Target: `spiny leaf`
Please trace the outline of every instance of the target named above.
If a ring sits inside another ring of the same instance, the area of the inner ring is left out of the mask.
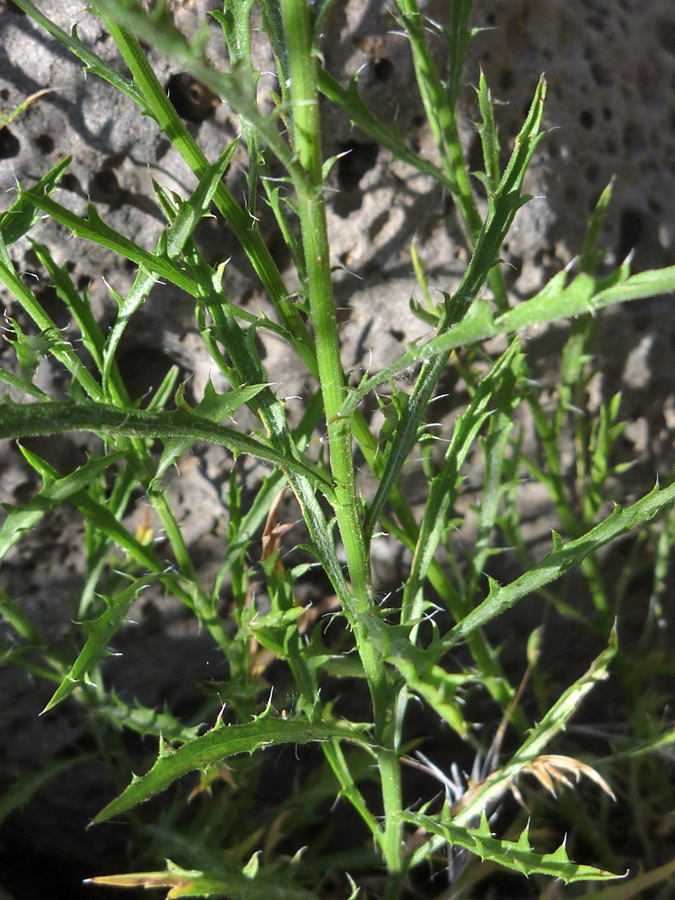
[[[183,775],[239,753],[253,753],[257,748],[286,743],[308,743],[316,741],[348,740],[367,745],[362,730],[350,725],[335,723],[311,723],[302,718],[290,719],[274,718],[268,713],[247,724],[226,726],[219,724],[208,732],[174,751],[164,748],[150,771],[142,777],[134,777],[131,783],[119,797],[114,800],[94,819],[94,823],[101,822],[126,811],[162,791]]]
[[[83,238],[105,247],[132,261],[156,278],[165,278],[192,295],[196,295],[196,286],[192,278],[185,274],[179,266],[167,259],[147,251],[106,224],[91,202],[87,208],[87,218],[82,218],[45,195],[40,195],[31,190],[21,194],[30,203],[70,230],[75,236]]]
[[[20,193],[16,201],[0,218],[0,230],[6,246],[10,246],[30,230],[40,217],[37,208],[32,204]],[[55,190],[61,178],[68,168],[73,158],[67,156],[42,177],[33,188],[34,192],[40,195],[49,195]]]
[[[541,854],[534,851],[531,847],[526,827],[516,842],[493,838],[485,814],[483,810],[480,825],[476,830],[452,824],[443,823],[429,816],[417,813],[408,812],[404,814],[405,820],[429,833],[445,838],[449,844],[462,847],[476,854],[484,861],[489,861],[527,876],[539,873],[559,878],[566,883],[581,881],[614,879],[624,877],[592,866],[576,864],[569,859],[564,842],[553,853]]]
[[[227,417],[231,417],[238,408],[259,394],[265,386],[264,384],[251,385],[236,389],[223,394],[217,394],[210,379],[206,385],[203,398],[194,409],[195,413],[213,422],[218,422]],[[194,443],[194,439],[177,437],[164,441],[165,447],[152,484],[159,484],[164,474]]]
[[[183,897],[207,897],[213,895],[225,896],[233,900],[316,900],[316,895],[300,886],[284,880],[276,872],[274,877],[262,871],[251,877],[246,873],[234,873],[221,869],[216,872],[206,872],[182,869],[167,859],[167,871],[150,872],[101,876],[87,879],[87,883],[124,887],[142,887],[149,888],[168,887],[167,900]]]
[[[26,459],[44,478],[44,486],[35,497],[22,507],[4,506],[10,511],[0,533],[0,561],[4,558],[9,550],[20,538],[22,534],[33,528],[46,513],[60,505],[78,491],[83,489],[93,480],[102,474],[123,455],[120,451],[97,459],[91,459],[76,471],[62,478],[54,478],[50,471],[45,470],[39,457],[22,446],[21,451]]]
[[[660,490],[657,486],[648,494],[631,506],[624,509],[616,505],[612,513],[597,526],[575,540],[565,543],[554,533],[554,549],[539,563],[509,585],[501,586],[491,580],[489,596],[452,629],[447,640],[448,648],[482,625],[513,606],[517,601],[561,576],[565,572],[581,563],[588,555],[617,537],[650,520],[675,499],[675,483],[668,487]]]
[[[157,579],[153,574],[136,580],[116,597],[109,600],[110,606],[98,619],[82,623],[88,633],[87,639],[81,652],[42,712],[44,714],[70,695],[77,687],[84,683],[88,674],[106,652],[108,644],[114,635],[124,623],[129,610],[142,588]]]
[[[55,355],[55,351],[62,350],[68,346],[57,328],[50,328],[42,331],[38,334],[25,334],[15,319],[7,318],[12,330],[8,339],[11,343],[19,363],[20,373],[20,381],[27,386],[32,385],[32,380],[37,371],[40,359],[51,353]]]
[[[522,745],[500,769],[469,788],[450,808],[456,825],[464,825],[485,809],[488,804],[497,802],[508,789],[518,796],[514,789],[517,780],[523,772],[530,771],[533,760],[542,758],[542,752],[552,739],[564,729],[584,699],[597,683],[608,677],[608,667],[616,652],[617,646],[616,632],[612,632],[609,645],[593,662],[586,673],[567,689],[540,721],[533,727]],[[599,776],[593,780],[599,783]],[[600,786],[606,789],[604,781]]]
[[[479,86],[477,91],[482,120],[481,124],[477,126],[482,145],[485,170],[486,186],[488,192],[497,190],[500,175],[499,170],[499,155],[500,149],[496,125],[494,118],[493,100],[484,75],[481,68]]]
[[[167,439],[188,438],[192,441],[202,440],[222,444],[232,450],[249,454],[268,461],[286,470],[305,476],[328,496],[333,497],[333,487],[321,476],[302,462],[278,451],[263,442],[184,410],[153,413],[136,409],[123,409],[110,405],[98,403],[49,402],[20,405],[0,404],[0,439],[52,434],[70,430],[83,430],[110,435],[119,434],[127,436]]]
[[[198,223],[206,214],[212,199],[237,147],[238,138],[229,144],[215,163],[208,168],[202,177],[198,186],[189,199],[183,204],[175,220],[166,232],[166,247],[168,258],[173,259],[177,257],[188,239],[193,233]]]
[[[637,900],[645,895],[644,892],[665,882],[675,874],[675,859],[650,871],[642,872],[635,877],[615,885],[594,892],[592,896],[593,900]]]
[[[470,727],[463,714],[462,705],[461,688],[477,682],[485,685],[486,679],[481,675],[447,673],[440,665],[429,666],[423,669],[410,659],[403,658],[398,649],[387,658],[404,677],[409,688],[428,703],[440,717],[444,721],[463,738],[469,737]]]
[[[200,729],[200,725],[186,726],[166,709],[162,710],[145,706],[136,699],[133,704],[125,703],[113,690],[91,713],[118,726],[122,726],[143,735],[163,736],[166,740],[186,742],[196,738]]]
[[[448,94],[448,103],[451,108],[455,108],[462,82],[462,75],[469,42],[473,32],[469,27],[469,20],[472,7],[472,0],[453,0],[452,5],[451,27],[449,30],[443,26],[442,31],[448,43],[450,70],[447,90]]]

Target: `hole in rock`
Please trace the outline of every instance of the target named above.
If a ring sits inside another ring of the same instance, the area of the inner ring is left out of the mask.
[[[385,82],[392,76],[394,69],[393,63],[388,58],[383,58],[376,61],[373,68],[374,74],[376,79],[381,82]]]
[[[370,241],[374,241],[382,230],[390,220],[390,210],[385,210],[377,216],[368,228],[368,236]]]
[[[60,187],[65,190],[75,193],[81,193],[82,190],[80,181],[75,175],[67,171],[62,177],[60,181]]]
[[[655,32],[658,41],[661,47],[671,54],[675,55],[675,22],[670,20],[662,19],[657,23]]]
[[[515,83],[515,77],[513,71],[510,69],[505,69],[501,74],[498,81],[499,90],[506,92],[510,91],[513,87]]]
[[[38,255],[34,248],[31,248],[26,251],[24,259],[26,267],[33,270],[33,274],[39,270],[41,266],[40,260]]]
[[[34,139],[34,144],[40,153],[47,155],[53,151],[55,144],[54,140],[51,135],[44,133]]]
[[[68,308],[58,295],[56,289],[51,285],[46,285],[33,292],[35,297],[41,307],[50,317],[54,322],[57,328],[62,329],[69,325],[71,321],[71,316]]]
[[[187,73],[178,73],[170,77],[167,86],[167,94],[178,115],[190,122],[199,124],[209,117],[213,112],[214,108],[220,103],[219,97],[209,88]]]
[[[94,174],[89,184],[89,194],[92,201],[97,202],[105,203],[111,206],[118,207],[121,205],[124,193],[121,187],[114,171],[108,168],[103,168]]]
[[[376,165],[378,154],[378,145],[373,143],[366,144],[352,141],[340,146],[341,152],[349,151],[337,161],[337,173],[338,183],[341,190],[349,191],[357,188],[364,175]]]
[[[595,119],[591,111],[587,110],[583,110],[579,115],[579,119],[580,123],[585,129],[590,130],[593,126],[595,122]]]
[[[7,126],[0,130],[0,159],[6,159],[16,157],[20,151],[20,142]]]
[[[617,255],[618,259],[623,260],[638,244],[642,235],[644,226],[644,221],[642,213],[636,209],[628,208],[623,211],[621,217],[619,231],[619,238],[617,250]]]
[[[523,267],[523,258],[519,255],[514,255],[508,260],[508,264],[504,268],[504,276],[508,288],[512,288],[522,273]]]
[[[142,345],[137,345],[126,350],[120,357],[118,363],[121,376],[130,396],[133,401],[143,398],[141,406],[145,407],[173,364],[173,360],[159,349]]]
[[[594,164],[590,164],[590,165],[586,167],[585,174],[587,183],[594,184],[598,180],[599,176],[599,170],[598,166]],[[597,197],[592,206],[591,209],[593,209],[597,201]]]
[[[591,74],[598,87],[609,87],[612,83],[612,77],[609,71],[598,61],[594,61],[591,65]]]

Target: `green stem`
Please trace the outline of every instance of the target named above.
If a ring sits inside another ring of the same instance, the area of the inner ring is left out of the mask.
[[[281,5],[289,57],[294,147],[303,176],[294,178],[306,261],[310,309],[315,333],[318,370],[327,423],[331,469],[335,490],[335,510],[347,557],[353,596],[351,609],[344,610],[352,620],[371,609],[369,566],[360,519],[354,480],[351,431],[349,421],[337,415],[346,397],[345,378],[341,362],[332,287],[323,184],[317,85],[318,67],[311,36],[308,5],[302,0],[282,0]]]
[[[280,0],[288,57],[292,118],[292,141],[302,175],[291,172],[296,190],[306,266],[311,316],[314,327],[319,377],[327,423],[331,470],[335,491],[334,510],[345,549],[352,593],[345,599],[344,612],[353,630],[371,694],[376,735],[379,747],[376,752],[381,776],[385,818],[383,850],[390,873],[400,876],[403,871],[402,844],[402,808],[399,764],[391,713],[393,694],[382,657],[371,638],[371,632],[379,624],[373,606],[370,565],[360,515],[354,477],[350,420],[338,415],[346,396],[345,377],[341,362],[332,286],[323,183],[318,96],[318,55],[312,41],[308,4],[303,0]]]

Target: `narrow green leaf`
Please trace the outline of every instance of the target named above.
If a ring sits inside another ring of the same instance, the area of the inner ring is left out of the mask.
[[[107,225],[100,216],[93,204],[89,204],[87,210],[87,218],[82,218],[45,195],[39,195],[30,190],[21,194],[26,200],[69,229],[75,236],[83,238],[105,247],[135,263],[157,278],[165,278],[192,295],[196,294],[195,282],[175,264],[169,260],[145,250]]]
[[[474,0],[453,0],[452,6],[451,29],[442,28],[448,42],[450,61],[450,74],[448,82],[448,102],[452,110],[456,107],[462,82],[462,76],[469,42],[473,33],[469,26],[469,20]]]
[[[0,130],[6,127],[27,109],[31,104],[45,95],[51,93],[53,89],[46,88],[38,91],[29,96],[11,112],[4,112],[0,113]]]
[[[125,622],[128,611],[142,589],[157,578],[153,575],[136,580],[116,597],[109,599],[109,608],[97,619],[81,623],[88,634],[85,644],[74,663],[49,701],[42,711],[42,715],[50,710],[67,697],[78,687],[85,682],[87,675],[106,653],[109,642]]]
[[[143,269],[139,269],[129,292],[126,297],[122,297],[109,285],[108,287],[119,308],[117,319],[106,341],[103,354],[102,382],[109,390],[109,384],[116,365],[115,359],[118,346],[128,323],[135,312],[147,298],[156,283],[155,277]]]
[[[36,373],[41,358],[61,352],[67,347],[59,330],[54,327],[36,334],[25,334],[17,321],[11,318],[7,318],[11,329],[9,340],[19,363],[20,381],[27,386],[32,385],[32,380]]]
[[[410,310],[414,316],[426,324],[434,328],[438,327],[439,321],[439,313],[428,310],[415,300],[414,296],[411,296],[409,300],[409,306]]]
[[[191,606],[191,597],[182,587],[176,576],[166,571],[166,567],[157,557],[151,548],[143,544],[125,528],[110,509],[92,497],[88,491],[81,489],[69,494],[68,499],[80,512],[94,531],[109,538],[155,575],[173,593]],[[58,483],[62,480],[60,474],[42,459],[34,454],[28,454],[27,458],[45,480],[45,484],[55,483],[55,490],[58,490]],[[5,404],[0,406],[0,420]]]
[[[51,334],[58,331],[52,319],[47,315],[30,290],[20,279],[9,256],[6,246],[0,232],[0,282],[3,282],[23,308],[38,326],[42,333]],[[80,383],[89,396],[96,399],[101,399],[103,395],[101,387],[95,380],[68,343],[60,340],[57,344],[51,346],[50,351],[68,370],[76,381]]]
[[[600,196],[589,221],[587,231],[579,261],[580,270],[589,274],[594,275],[604,255],[604,251],[596,250],[600,232],[612,195],[614,183],[614,177],[610,182]]]
[[[330,498],[334,495],[333,487],[321,476],[302,462],[278,451],[256,439],[183,410],[153,413],[136,409],[126,409],[98,403],[49,402],[20,405],[5,403],[0,405],[0,439],[52,434],[70,430],[82,430],[109,435],[118,434],[127,436],[164,439],[187,438],[193,441],[201,440],[221,444],[234,451],[250,454],[279,466],[284,470],[305,476],[312,484]]]
[[[481,139],[486,179],[486,184],[488,191],[496,191],[500,180],[499,157],[500,147],[494,115],[493,100],[484,75],[481,68],[479,86],[477,91],[482,121],[477,127]]]
[[[50,396],[32,383],[27,383],[11,373],[4,369],[0,368],[0,381],[21,392],[29,395],[40,401],[46,401],[50,400]]]
[[[0,585],[0,615],[20,635],[24,642],[35,647],[43,647],[45,642],[41,634],[35,625],[20,607],[11,599],[4,589]],[[5,664],[10,661],[12,651],[6,651],[4,660]]]
[[[540,129],[546,92],[546,84],[542,77],[537,87],[527,119],[515,141],[510,160],[495,193],[488,196],[488,215],[479,233],[469,265],[455,294],[447,297],[437,331],[442,335],[434,340],[441,341],[457,332],[466,317],[482,330],[489,329],[491,322],[489,308],[483,310],[477,298],[492,269],[499,262],[499,252],[517,211],[529,198],[521,194],[524,177],[542,135]],[[393,441],[374,497],[364,522],[364,534],[369,542],[384,505],[418,437],[418,432],[433,392],[452,348],[448,348],[447,352],[425,361],[410,398],[407,417],[402,418]],[[401,14],[415,54],[421,54],[417,64],[425,69],[433,65],[420,22],[419,12],[409,15]],[[356,407],[352,404],[358,396],[365,396],[363,383],[343,404],[337,415],[349,416]],[[423,99],[429,117],[433,104],[432,94],[439,89],[431,82]],[[409,349],[404,358],[427,351],[425,346],[418,351]],[[404,5],[402,0],[397,0],[400,11]],[[387,368],[390,372],[400,361]],[[380,375],[365,383],[373,383]]]
[[[194,409],[195,413],[213,422],[218,422],[227,417],[231,417],[238,408],[259,394],[267,385],[261,384],[247,386],[222,394],[216,394],[210,379],[205,388],[204,398]],[[174,438],[165,442],[165,448],[157,468],[153,483],[158,484],[166,471],[190,448],[195,441],[191,438]]]
[[[419,362],[441,356],[454,349],[531,326],[544,324],[561,319],[572,318],[618,303],[675,292],[675,265],[659,270],[651,270],[628,277],[619,284],[603,289],[594,294],[588,291],[588,275],[579,275],[565,288],[566,272],[559,272],[540,293],[503,314],[494,316],[487,301],[476,300],[458,325],[420,347],[412,343],[398,360],[375,375],[363,380],[358,387],[349,392],[340,412],[342,416],[350,416],[370,391],[401,374]]]
[[[527,118],[514,142],[512,153],[494,194],[488,193],[488,215],[478,235],[470,263],[453,298],[453,315],[450,321],[446,315],[442,328],[446,330],[460,320],[478,295],[491,270],[498,262],[502,245],[518,211],[531,197],[522,194],[524,178],[537,147],[545,134],[540,131],[547,88],[546,81],[542,77],[537,86]]]
[[[320,68],[318,86],[320,91],[342,109],[356,126],[392,152],[396,158],[422,172],[431,176],[451,191],[456,191],[456,185],[440,168],[419,156],[406,145],[397,133],[387,128],[374,114],[362,100],[358,90],[358,72],[351,78],[349,88],[345,90],[325,69]]]
[[[406,658],[399,643],[395,652],[387,656],[387,661],[397,669],[405,679],[409,689],[427,702],[443,722],[447,723],[461,738],[466,739],[470,737],[471,726],[463,714],[463,702],[460,692],[461,688],[474,683],[485,684],[486,679],[481,675],[447,673],[440,665],[428,665],[420,666],[419,661],[414,658]]]
[[[592,892],[592,900],[638,900],[643,897],[648,890],[662,884],[672,878],[675,873],[675,860],[671,860],[655,869],[639,873],[634,877],[619,884]]]
[[[143,705],[136,699],[133,704],[125,703],[113,690],[104,700],[100,701],[92,711],[92,714],[116,726],[127,728],[138,733],[143,736],[152,735],[163,738],[171,742],[177,741],[184,742],[194,740],[201,729],[201,725],[187,726],[166,709],[161,710]]]
[[[49,474],[45,472],[38,457],[25,448],[20,446],[21,451],[26,459],[44,477],[44,486],[35,497],[22,507],[14,507],[7,504],[3,504],[9,512],[0,532],[0,561],[5,558],[8,551],[21,537],[26,532],[32,529],[44,515],[67,500],[75,493],[83,489],[93,480],[102,474],[124,454],[116,452],[103,457],[89,460],[74,472],[62,478],[55,479]]]
[[[409,305],[412,313],[426,323],[436,328],[439,322],[438,302],[434,303],[431,297],[429,286],[428,278],[418,254],[417,247],[417,240],[412,240],[410,247],[410,254],[414,272],[418,284],[422,292],[424,302],[424,306],[416,301],[412,295],[409,301]]]
[[[556,735],[563,731],[585,698],[595,686],[609,677],[609,667],[617,652],[618,642],[616,631],[612,630],[609,637],[608,645],[593,661],[586,672],[569,687],[561,695],[538,723],[532,728],[525,741],[495,780],[504,783],[519,773],[524,765],[542,753],[547,746]]]
[[[47,270],[53,282],[55,290],[60,298],[67,306],[79,326],[84,344],[87,348],[99,372],[102,371],[104,339],[100,329],[94,318],[86,292],[84,300],[78,293],[68,271],[68,262],[58,267],[47,247],[31,239],[30,243],[38,257]]]
[[[198,223],[207,213],[211,202],[221,180],[227,169],[238,144],[238,138],[229,144],[215,163],[207,168],[197,187],[188,200],[183,203],[177,217],[166,233],[166,250],[170,259],[176,258],[182,250],[186,242],[192,235]]]
[[[152,116],[174,145],[199,180],[208,166],[208,161],[172,105],[136,39],[129,33],[120,28],[108,17],[101,15],[133,75],[133,83],[119,74],[78,39],[70,36],[47,18],[28,0],[21,0],[17,5],[84,62],[85,70],[92,71],[132,98],[145,114]],[[214,202],[237,236],[267,292],[288,334],[292,335],[294,348],[312,372],[316,372],[316,362],[312,339],[257,228],[253,226],[248,211],[241,208],[221,181],[214,195]],[[172,29],[169,22],[150,22],[144,11],[136,8],[148,27],[145,36],[151,44],[155,41],[165,49],[174,48],[176,35],[180,44],[180,55],[186,71],[191,71],[190,62],[195,62],[194,76],[217,91],[227,93],[224,83],[232,87],[233,79],[205,64],[204,55],[199,48],[186,48],[184,36]],[[275,121],[264,132],[269,142],[275,142],[283,156],[284,146]],[[121,3],[111,4],[111,13],[120,12]],[[291,151],[286,147],[286,157],[292,163]]]
[[[460,469],[474,444],[477,433],[494,410],[489,405],[501,387],[506,375],[522,358],[519,342],[515,341],[494,365],[490,371],[481,381],[467,409],[456,421],[441,470],[431,482],[413,561],[413,566],[405,587],[403,603],[404,616],[415,618],[420,614],[419,606],[415,605],[422,588],[439,543],[448,526],[448,514],[455,499],[459,482]],[[465,610],[456,607],[450,611],[459,619]]]
[[[238,68],[230,73],[221,72],[209,63],[207,56],[203,51],[199,33],[192,43],[176,28],[170,16],[157,18],[132,0],[96,0],[95,6],[98,13],[103,19],[119,46],[118,34],[122,29],[167,54],[186,71],[227,101],[240,119],[252,125],[289,171],[298,168],[290,148],[282,136],[276,124],[276,115],[264,116],[260,112],[246,72]],[[159,97],[154,96],[154,91],[148,92],[149,82],[145,82],[143,105],[149,108],[164,129],[163,115],[159,115]],[[177,133],[172,129],[165,129],[170,138]]]
[[[535,874],[543,874],[558,878],[567,883],[581,881],[614,879],[625,877],[590,866],[577,864],[569,859],[564,842],[553,853],[543,854],[537,853],[531,848],[526,828],[515,842],[496,838],[491,835],[484,810],[479,828],[471,829],[449,823],[442,823],[431,817],[420,813],[405,812],[404,819],[417,827],[444,838],[451,845],[460,846],[476,854],[484,861],[489,861],[527,876]]]
[[[25,197],[20,193],[16,201],[0,218],[0,230],[6,246],[10,246],[27,233],[40,218],[38,211],[35,206],[27,201]],[[48,195],[53,192],[72,161],[72,157],[66,157],[43,176],[32,189],[35,193],[41,195]]]
[[[453,825],[465,827],[482,815],[485,809],[499,801],[510,787],[514,786],[518,778],[542,752],[555,736],[563,730],[584,699],[597,683],[608,678],[608,667],[617,650],[616,632],[611,632],[609,645],[593,662],[587,671],[561,695],[538,724],[534,726],[521,746],[506,764],[483,780],[470,786],[459,801],[459,810],[454,814]],[[411,865],[418,864],[441,846],[437,838],[415,852]]]
[[[159,386],[155,390],[146,409],[150,412],[158,411],[164,409],[174,395],[176,382],[180,373],[180,369],[177,365],[173,365],[167,372]]]
[[[241,753],[253,753],[256,749],[277,744],[321,742],[335,739],[352,741],[367,746],[368,742],[362,730],[353,726],[319,722],[311,723],[304,719],[286,719],[272,717],[269,711],[247,724],[226,726],[220,722],[207,733],[175,750],[168,747],[160,748],[159,757],[149,772],[141,777],[134,776],[132,783],[93,820],[95,824],[120,814],[147,800],[187,773],[202,769],[208,765]]]
[[[598,525],[576,540],[565,543],[554,533],[554,549],[537,565],[509,585],[501,586],[491,580],[488,597],[451,630],[446,641],[448,647],[457,643],[477,628],[514,606],[517,601],[554,580],[570,569],[578,565],[591,553],[617,537],[650,520],[675,499],[675,483],[661,490],[657,487],[633,505],[623,509],[617,505],[612,513]]]
[[[29,0],[16,0],[15,5],[26,13],[42,28],[58,40],[84,63],[85,72],[92,72],[107,81],[143,106],[143,97],[130,80],[123,76],[96,54],[78,38],[75,27],[70,35],[58,26],[47,17]]]
[[[250,878],[245,874],[228,872],[221,869],[215,872],[206,872],[182,869],[167,859],[167,871],[161,871],[100,876],[87,879],[87,883],[127,888],[139,887],[150,888],[169,888],[167,900],[184,897],[206,897],[215,895],[233,900],[316,900],[316,894],[298,885],[279,877],[279,873],[265,874],[264,870],[254,878]]]

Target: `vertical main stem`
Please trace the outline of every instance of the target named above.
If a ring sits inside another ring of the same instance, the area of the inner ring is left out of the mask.
[[[398,895],[404,866],[402,852],[402,803],[396,727],[397,691],[390,683],[380,646],[371,637],[378,624],[372,596],[370,563],[364,535],[355,483],[350,420],[339,415],[346,393],[345,377],[341,362],[332,286],[323,179],[318,98],[318,62],[311,31],[308,0],[281,0],[281,5],[290,79],[289,92],[292,110],[291,138],[302,175],[294,177],[304,250],[311,317],[314,329],[319,376],[327,424],[331,471],[337,497],[334,509],[346,555],[352,593],[343,602],[344,612],[352,628],[371,693],[385,818],[382,847],[392,879],[392,898]]]
[[[336,514],[347,557],[353,596],[353,608],[345,611],[354,624],[358,616],[367,614],[371,607],[370,572],[355,488],[350,422],[338,415],[345,398],[345,378],[341,362],[332,287],[323,184],[317,81],[317,62],[312,44],[307,0],[281,0],[288,57],[292,111],[292,139],[302,175],[295,180],[305,259],[312,324],[314,328],[319,376],[327,423],[331,469],[337,495]]]

